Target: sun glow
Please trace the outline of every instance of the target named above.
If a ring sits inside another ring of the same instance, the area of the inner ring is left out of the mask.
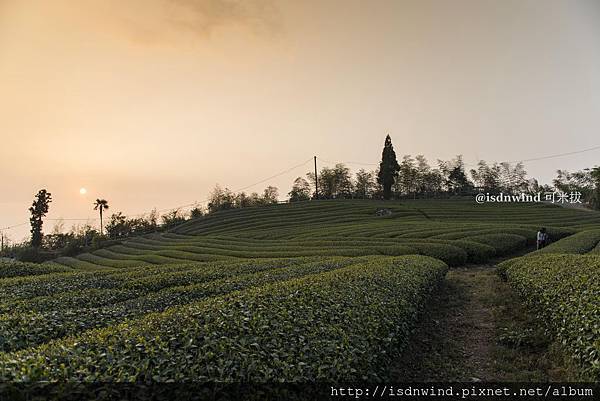
[[[79,192],[81,195],[85,195],[87,192],[86,188],[82,188],[84,187],[80,188]]]

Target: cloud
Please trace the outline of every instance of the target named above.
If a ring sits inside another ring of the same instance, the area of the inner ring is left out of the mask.
[[[113,21],[106,21],[107,26],[114,25],[136,42],[154,43],[178,41],[186,39],[201,39],[210,37],[216,30],[229,27],[234,27],[246,30],[256,35],[269,37],[277,34],[281,28],[281,20],[279,11],[273,0],[118,0],[114,0],[101,2],[94,0],[95,5],[104,9],[101,15]]]
[[[231,24],[244,26],[258,33],[271,32],[277,29],[279,22],[279,16],[277,8],[271,0],[162,0],[167,2],[170,13],[167,20],[176,28],[187,29],[196,33],[206,35],[219,26]]]

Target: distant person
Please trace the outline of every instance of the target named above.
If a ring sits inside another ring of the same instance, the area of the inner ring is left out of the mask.
[[[546,228],[542,227],[537,233],[537,248],[538,250],[545,247],[548,243],[549,237],[546,231]]]

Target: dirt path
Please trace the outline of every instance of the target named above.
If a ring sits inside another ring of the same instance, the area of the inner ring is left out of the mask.
[[[399,381],[539,381],[567,379],[568,375],[564,369],[556,367],[558,356],[536,321],[524,308],[510,287],[496,274],[494,265],[479,265],[450,270],[445,281],[433,299],[415,332],[414,338],[392,371],[392,377]]]

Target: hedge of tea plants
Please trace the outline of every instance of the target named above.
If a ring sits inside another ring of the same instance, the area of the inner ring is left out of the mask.
[[[542,322],[546,324],[548,329],[567,350],[582,368],[583,376],[594,381],[600,380],[600,255],[547,254],[515,259],[503,263],[501,267],[506,278],[536,313]]]
[[[544,205],[480,205],[467,201],[420,200],[383,202],[359,200],[334,200],[305,202],[261,208],[250,208],[222,211],[189,221],[169,232],[132,238],[114,246],[69,258],[59,258],[56,262],[78,270],[91,270],[107,268],[128,268],[134,266],[196,261],[232,260],[250,258],[270,258],[320,256],[341,256],[392,255],[418,254],[439,258],[451,266],[487,262],[491,257],[507,255],[533,245],[538,227],[546,226],[553,242],[600,222],[600,214]],[[392,214],[379,217],[376,212],[382,208],[389,209]]]
[[[59,272],[64,272],[71,271],[72,269],[62,265],[53,263],[51,264],[45,264],[27,263],[15,261],[0,261],[0,279],[2,278],[24,276],[40,275]]]
[[[168,307],[187,303],[208,297],[278,281],[324,272],[364,261],[360,258],[328,258],[315,261],[293,260],[271,261],[255,264],[242,263],[235,266],[227,266],[216,264],[183,267],[141,277],[135,272],[125,275],[114,275],[106,274],[96,281],[88,275],[89,282],[80,274],[70,278],[59,277],[53,282],[46,283],[66,290],[74,281],[79,285],[71,290],[24,299],[23,296],[35,294],[30,292],[9,298],[0,304],[0,333],[0,351],[11,351],[35,345],[90,329],[113,325],[129,318],[135,318],[147,313],[164,310]]]
[[[430,296],[444,276],[447,266],[439,260],[424,256],[371,257],[353,265],[298,278],[286,279],[265,285],[170,308],[164,312],[151,314],[103,329],[93,330],[16,352],[0,354],[0,381],[207,381],[289,381],[374,380],[386,377],[388,365],[407,342],[412,328]]]
[[[600,229],[595,230],[585,230],[556,242],[554,242],[535,253],[536,254],[543,253],[583,254],[594,251],[600,242]]]

